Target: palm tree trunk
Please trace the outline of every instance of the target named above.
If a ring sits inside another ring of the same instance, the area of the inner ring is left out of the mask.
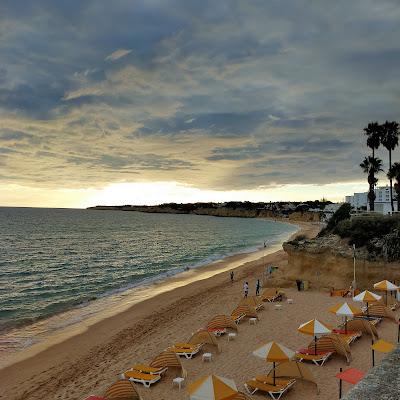
[[[368,198],[370,206],[370,211],[374,211],[374,200],[375,200],[373,195],[371,194],[374,194],[374,184],[372,183],[370,183],[369,188]],[[373,182],[373,178],[371,181]]]
[[[392,214],[394,211],[393,192],[392,178],[390,178],[390,196],[391,206]],[[390,170],[392,166],[391,157],[391,151],[389,148],[389,170]]]

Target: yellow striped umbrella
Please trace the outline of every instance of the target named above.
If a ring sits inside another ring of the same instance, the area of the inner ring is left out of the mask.
[[[190,396],[190,400],[232,400],[237,396],[238,392],[236,385],[234,381],[226,378],[214,375],[209,375],[201,378],[189,385],[187,389]]]
[[[272,341],[268,343],[253,351],[253,355],[266,360],[268,362],[273,362],[273,379],[274,379],[273,383],[275,386],[275,363],[278,362],[287,361],[291,360],[294,356],[295,352],[276,342]]]
[[[374,284],[374,289],[387,292],[391,291],[395,291],[399,289],[400,288],[388,280],[384,280]],[[388,293],[386,293],[386,304],[387,306],[388,298]]]
[[[298,329],[298,331],[304,334],[310,335],[314,336],[315,348],[315,354],[317,354],[317,336],[328,334],[332,331],[330,327],[324,323],[316,319],[314,319],[300,325]]]
[[[353,297],[353,301],[364,302],[367,304],[367,316],[369,315],[368,308],[368,304],[372,302],[376,302],[380,300],[381,300],[382,297],[374,293],[367,290],[364,291],[355,297]]]
[[[360,315],[362,314],[362,310],[356,306],[350,305],[346,302],[342,304],[338,304],[330,308],[329,311],[337,315],[346,317],[345,318],[345,333],[347,333],[347,317],[350,316],[352,317],[356,315]]]

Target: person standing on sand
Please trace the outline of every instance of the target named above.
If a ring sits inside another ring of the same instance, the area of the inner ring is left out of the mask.
[[[256,288],[256,296],[260,295],[259,294],[260,288],[260,281],[261,280],[257,279]]]
[[[247,281],[246,281],[243,286],[244,294],[244,298],[247,298],[248,296],[249,286]]]
[[[230,273],[230,278],[232,284],[234,281],[234,274],[233,269]]]

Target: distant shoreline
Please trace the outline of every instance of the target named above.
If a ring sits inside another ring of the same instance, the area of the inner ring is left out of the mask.
[[[219,217],[256,218],[264,218],[292,222],[300,221],[307,222],[321,222],[323,212],[308,211],[307,206],[303,209],[294,203],[285,202],[273,203],[227,202],[229,203],[189,203],[183,204],[171,203],[152,206],[136,205],[107,206],[99,205],[87,208],[87,210],[96,211],[113,211],[136,212],[152,213],[175,214],[181,214],[202,215]]]

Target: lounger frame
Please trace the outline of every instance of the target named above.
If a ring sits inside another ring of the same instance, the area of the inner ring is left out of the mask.
[[[252,395],[258,391],[262,391],[268,393],[271,397],[271,398],[275,400],[279,400],[282,396],[285,393],[293,386],[296,381],[294,380],[296,379],[291,380],[285,385],[276,385],[276,389],[268,390],[266,387],[264,391],[264,389],[257,387],[251,385],[251,382],[256,382],[256,384],[261,385],[259,384],[264,385],[269,388],[273,388],[274,386],[275,385],[266,384],[262,382],[258,382],[258,381],[254,379],[254,380],[246,382],[244,385],[246,389],[247,392],[251,395]]]
[[[143,384],[146,388],[150,388],[151,385],[157,382],[161,379],[161,376],[157,374],[145,374],[138,372],[136,377],[134,376],[125,376],[125,374],[121,375],[126,379],[127,379],[132,382],[139,383]],[[153,379],[144,379],[140,376],[144,376],[142,375],[147,375]],[[136,372],[134,371],[128,371],[131,372]]]
[[[326,361],[330,358],[333,353],[334,352],[328,352],[320,354],[315,355],[311,354],[305,354],[297,352],[296,353],[296,358],[301,362],[304,360],[308,361],[312,361],[315,365],[319,366],[323,366]]]

